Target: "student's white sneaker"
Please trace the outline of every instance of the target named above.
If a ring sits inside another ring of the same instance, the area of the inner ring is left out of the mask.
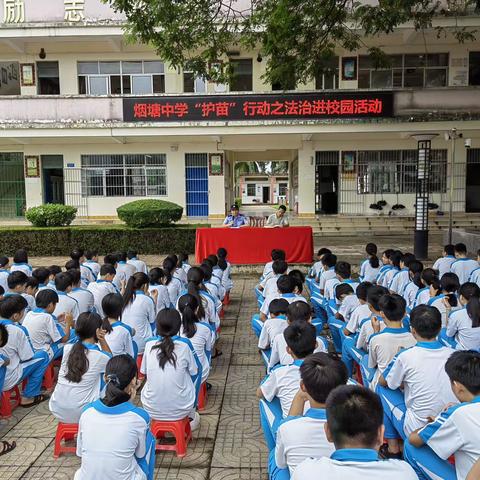
[[[197,430],[200,426],[200,416],[198,412],[195,412],[194,416],[195,417],[190,419],[190,423],[191,431],[193,431]]]

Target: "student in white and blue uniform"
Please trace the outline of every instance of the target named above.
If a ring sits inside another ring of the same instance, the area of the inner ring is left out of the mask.
[[[269,479],[274,480],[287,480],[294,472],[297,466],[308,458],[319,458],[332,455],[334,448],[333,444],[327,440],[324,428],[326,420],[325,402],[330,392],[336,387],[347,383],[348,377],[344,364],[339,360],[325,353],[314,353],[306,358],[300,368],[300,388],[294,398],[288,417],[282,422],[277,431],[275,449],[270,452],[269,465]],[[305,412],[307,401],[310,407]]]
[[[70,252],[71,261],[67,262],[65,266],[66,270],[73,269],[79,269],[81,273],[81,287],[86,288],[90,282],[96,281],[97,277],[92,269],[83,263],[85,259],[84,254],[84,250],[80,248],[76,248]]]
[[[265,281],[261,282],[257,288],[261,290],[262,295],[264,299],[277,293],[277,281],[279,277],[288,273],[288,264],[283,260],[275,260],[272,265],[272,273]]]
[[[82,265],[90,269],[93,273],[96,279],[97,279],[100,273],[100,265],[98,262],[98,255],[97,251],[89,249],[87,249],[84,253],[85,260]]]
[[[336,279],[335,267],[337,260],[336,254],[326,253],[322,258],[322,262],[323,270],[317,279],[317,283],[312,284],[311,298],[311,302],[315,310],[316,317],[325,321],[328,317],[324,308],[326,283],[332,279]]]
[[[427,268],[422,271],[421,276],[421,280],[423,287],[418,289],[413,306],[426,305],[431,297],[431,291],[432,287],[438,286],[439,280],[436,270],[431,268]]]
[[[72,288],[68,295],[72,298],[77,301],[78,306],[79,314],[86,312],[95,312],[95,300],[92,292],[86,289],[81,287],[81,275],[80,270],[76,269],[71,269],[66,272],[72,277]]]
[[[176,303],[184,287],[178,277],[173,276],[176,269],[176,263],[172,258],[168,257],[164,259],[162,265],[163,271],[165,274],[165,280],[164,282],[168,290],[171,304],[173,307]]]
[[[32,277],[37,279],[38,283],[38,292],[43,290],[49,288],[47,284],[50,280],[50,278],[51,274],[49,269],[42,267],[40,267],[35,269],[32,273]],[[55,289],[54,287],[53,290]]]
[[[10,272],[7,267],[9,262],[9,258],[5,256],[1,256],[0,259],[0,286],[4,287],[4,291],[8,291],[8,285],[7,280],[10,273]]]
[[[134,266],[137,273],[138,272],[148,274],[148,268],[145,262],[139,259],[137,255],[137,252],[133,250],[129,250],[127,253],[127,259],[128,257],[127,263]]]
[[[480,267],[479,267],[472,271],[472,272],[469,279],[469,283],[470,282],[476,283],[480,288]],[[480,265],[480,248],[477,253],[477,261]],[[1,275],[1,270],[0,273]]]
[[[258,348],[263,351],[268,351],[271,349],[273,341],[277,334],[283,333],[283,332],[288,326],[286,314],[289,304],[287,300],[282,298],[276,298],[271,301],[269,307],[269,317],[263,324],[259,337]]]
[[[113,265],[109,264],[105,264],[101,266],[100,273],[99,277],[96,282],[93,282],[88,285],[87,290],[91,292],[94,297],[94,302],[95,310],[102,318],[104,315],[102,308],[102,301],[105,296],[110,293],[121,293],[113,283],[113,280],[115,276],[116,271]]]
[[[389,259],[391,268],[388,271],[387,270],[380,283],[377,278],[377,284],[381,285],[387,288],[389,288],[390,283],[395,275],[401,270],[400,262],[403,257],[402,251],[394,250],[391,254]]]
[[[415,260],[410,262],[409,267],[409,277],[410,281],[405,287],[401,295],[405,300],[407,304],[407,312],[410,312],[414,306],[416,297],[419,289],[424,288],[421,278],[421,274],[423,270],[423,263],[417,260]]]
[[[319,277],[324,270],[323,266],[322,261],[323,256],[328,253],[331,254],[331,250],[327,248],[321,248],[317,251],[317,255],[316,257],[317,261],[313,264],[308,273],[307,283],[310,290],[312,293],[312,287],[315,282],[317,282]]]
[[[378,275],[382,266],[381,262],[377,256],[378,249],[376,244],[372,243],[368,243],[365,248],[367,255],[367,259],[363,261],[360,266],[359,279],[362,281],[374,282]]]
[[[111,357],[110,349],[105,339],[105,333],[101,330],[102,320],[97,313],[82,313],[76,321],[76,334],[79,341],[65,346],[57,383],[50,399],[49,406],[51,412],[61,423],[78,423],[83,409],[86,405],[100,398],[103,385],[103,378],[107,363]]]
[[[320,479],[341,480],[353,479],[358,480],[419,480],[411,466],[401,460],[384,460],[379,457],[378,450],[383,442],[383,417],[381,401],[376,394],[369,390],[358,386],[347,385],[338,387],[331,392],[326,401],[326,415],[327,419],[326,434],[328,441],[333,442],[336,450],[329,458],[325,456],[320,459],[307,459],[298,466],[292,476],[292,480],[316,480]]]
[[[231,278],[231,266],[229,266],[228,262],[223,258],[219,258],[218,265],[219,267],[222,271],[222,284],[225,289],[226,293],[226,295],[229,295],[231,290],[233,289],[233,282]]]
[[[203,263],[200,267],[203,272],[204,277],[203,284],[208,293],[216,300],[217,306],[218,304],[221,311],[221,303],[225,295],[225,291],[223,287],[219,283],[218,279],[216,279],[216,284],[213,280],[213,275],[211,265],[207,263]]]
[[[0,353],[0,392],[2,392],[5,379],[6,375],[6,369],[8,361],[8,358],[4,355]],[[7,344],[9,337],[7,327],[0,322],[0,350]]]
[[[444,246],[442,257],[438,258],[433,265],[433,269],[437,270],[440,279],[445,273],[450,272],[451,266],[456,260],[455,255],[455,248],[453,244],[449,244]]]
[[[32,267],[28,262],[28,255],[26,250],[22,249],[17,250],[13,258],[13,262],[10,268],[10,274],[16,271],[20,271],[24,273],[29,277],[31,276],[33,271]]]
[[[366,318],[370,318],[372,312],[367,302],[367,295],[368,289],[374,286],[371,282],[366,282],[364,281],[359,284],[355,291],[356,296],[359,302],[359,304],[351,313],[348,321],[345,326],[343,330],[343,337],[352,336],[357,334],[359,330],[361,321]]]
[[[55,285],[59,300],[54,311],[54,315],[59,318],[61,314],[70,313],[73,317],[75,322],[79,315],[79,306],[77,301],[69,295],[73,286],[73,277],[67,272],[60,273],[55,276]]]
[[[405,445],[405,457],[416,470],[420,478],[433,477],[448,480],[465,479],[473,466],[480,456],[480,353],[471,351],[454,352],[446,362],[445,369],[451,382],[452,390],[460,403],[445,410],[432,422],[410,435],[409,440]],[[448,460],[453,454],[455,459],[455,467],[451,465]]]
[[[77,454],[81,459],[81,466],[75,475],[74,480],[89,480],[93,479],[112,480],[153,480],[155,461],[155,440],[150,431],[150,418],[146,411],[134,405],[137,386],[137,369],[135,361],[129,355],[121,355],[110,359],[106,366],[105,377],[106,383],[105,396],[86,406],[79,420],[79,430],[77,440]]]
[[[479,268],[479,263],[475,260],[471,259],[467,257],[467,249],[466,245],[462,243],[455,244],[455,255],[457,260],[453,262],[450,268],[450,272],[457,274],[460,284],[466,283],[470,278],[473,271]]]
[[[412,261],[415,261],[415,256],[409,253],[405,253],[402,257],[400,261],[400,270],[396,272],[392,279],[387,287],[391,293],[395,293],[399,295],[402,295],[408,283],[410,282],[409,265]]]
[[[123,297],[119,294],[110,293],[105,296],[102,301],[102,308],[105,316],[103,319],[102,328],[106,331],[105,339],[108,344],[113,356],[127,354],[136,359],[138,352],[138,347],[133,339],[135,331],[132,327],[122,322],[123,302]]]
[[[458,300],[457,293],[460,286],[458,278],[456,274],[447,271],[440,280],[439,282],[435,281],[430,288],[430,293],[431,297],[427,303],[427,305],[432,306],[438,309],[442,316],[442,328],[446,326],[447,320],[447,303],[449,311],[458,309]]]
[[[159,311],[167,308],[171,308],[172,306],[167,286],[163,285],[166,277],[164,272],[160,267],[155,267],[150,270],[148,274],[150,283],[149,288],[150,295],[154,289],[157,291],[156,307],[156,311],[159,312]]]
[[[181,268],[185,271],[186,275],[191,267],[191,266],[189,263],[189,255],[186,253],[182,253],[178,255],[178,261],[181,266]]]
[[[148,291],[149,283],[149,277],[143,273],[135,273],[128,281],[123,297],[124,301],[124,307],[122,317],[123,322],[134,330],[134,340],[138,347],[138,353],[142,354],[145,348],[145,342],[154,335],[156,311],[156,290],[152,291],[152,296],[150,296]]]
[[[383,252],[382,257],[382,264],[383,264],[379,271],[374,283],[381,286],[384,284],[384,280],[387,273],[393,268],[390,261],[390,258],[394,251],[393,249],[388,249]]]
[[[136,267],[133,265],[127,262],[128,258],[127,257],[127,253],[124,251],[115,252],[115,256],[117,257],[117,274],[123,274],[126,282],[136,273]]]
[[[4,297],[15,295],[21,295],[27,302],[27,311],[28,311],[35,307],[34,298],[26,293],[26,287],[29,277],[22,271],[16,271],[9,274],[7,280],[8,290],[4,292]]]

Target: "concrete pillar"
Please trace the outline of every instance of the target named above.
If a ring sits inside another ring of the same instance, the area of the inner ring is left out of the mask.
[[[313,217],[315,214],[315,151],[314,153],[312,142],[303,142],[303,148],[298,151],[298,210],[299,216],[306,217]]]

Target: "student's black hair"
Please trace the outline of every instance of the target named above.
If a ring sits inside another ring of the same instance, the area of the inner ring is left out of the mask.
[[[112,332],[113,328],[110,323],[109,319],[113,319],[120,320],[123,310],[123,297],[118,293],[108,293],[102,300],[102,308],[104,315],[102,322],[102,328],[108,333]]]
[[[203,270],[198,267],[193,267],[188,270],[187,276],[187,292],[196,298],[199,305],[198,308],[198,316],[201,320],[205,318],[205,310],[200,294],[200,290],[204,289],[203,283],[204,278],[204,274]]]
[[[13,258],[13,262],[18,264],[19,263],[28,263],[28,254],[26,250],[24,249],[20,249],[16,251],[15,254]]]
[[[288,263],[282,260],[277,260],[272,263],[272,267],[273,273],[277,275],[284,274],[286,273],[288,269]]]
[[[321,263],[325,266],[329,268],[333,267],[336,265],[337,261],[337,257],[335,254],[329,253],[325,253],[327,254],[324,254],[321,260]]]
[[[421,274],[421,278],[424,284],[428,286],[430,286],[436,282],[439,282],[438,276],[436,270],[435,270],[431,268],[427,268],[423,270]]]
[[[296,269],[289,272],[288,275],[290,277],[294,280],[295,284],[295,288],[296,287],[298,292],[296,293],[300,294],[303,292],[303,288],[305,280],[305,276],[304,275],[300,270]]]
[[[39,283],[37,279],[36,278],[32,276],[27,279],[26,286],[28,288],[37,288],[39,287]]]
[[[276,316],[281,315],[285,315],[287,312],[289,305],[288,301],[286,299],[282,298],[276,298],[271,301],[269,305],[269,313],[274,315]],[[306,302],[301,302],[304,303]]]
[[[78,269],[80,268],[80,264],[78,260],[70,259],[72,260],[68,260],[65,264],[65,268],[67,271],[73,269]]]
[[[196,324],[199,320],[197,316],[196,312],[199,306],[198,301],[194,296],[189,294],[185,294],[180,297],[178,301],[178,309],[182,317],[182,323],[183,331],[184,335],[188,338],[192,338],[195,334],[197,332],[197,328]]]
[[[317,251],[317,257],[320,257],[326,254],[330,254],[333,252],[330,249],[323,247]]]
[[[415,255],[407,252],[408,253],[403,254],[402,260],[401,260],[406,268],[408,268],[411,262],[415,261],[416,259]]]
[[[105,395],[101,400],[106,406],[113,407],[129,401],[131,396],[123,390],[137,377],[137,367],[136,362],[129,354],[123,354],[112,357],[107,363],[105,371],[106,380]]]
[[[455,253],[461,254],[462,255],[466,255],[467,253],[467,248],[465,244],[463,243],[456,243],[454,247]]]
[[[87,348],[84,346],[83,341],[90,338],[96,338],[96,330],[102,326],[102,319],[97,313],[85,312],[80,314],[75,323],[75,332],[79,340],[73,345],[67,360],[65,378],[69,381],[75,383],[80,383],[84,374],[88,371],[89,366],[89,362],[87,354]]]
[[[458,301],[456,293],[460,287],[459,277],[453,272],[446,272],[440,280],[440,288],[445,294],[451,307],[455,307],[458,305]]]
[[[66,272],[71,276],[72,280],[72,285],[75,286],[80,284],[81,282],[81,273],[79,269],[70,269]]]
[[[78,263],[81,257],[82,258],[84,255],[84,250],[81,248],[76,248],[72,250],[70,254],[71,259],[76,260]]]
[[[55,276],[55,287],[57,291],[64,292],[67,288],[72,286],[73,284],[72,278],[70,274],[67,272],[62,272],[64,273],[60,273]]]
[[[382,310],[387,319],[393,322],[399,322],[405,317],[406,311],[406,302],[404,298],[399,295],[395,294],[387,294],[380,297],[378,303],[381,312]]]
[[[352,286],[347,283],[341,283],[336,286],[335,291],[335,295],[336,299],[340,301],[342,295],[346,295],[353,294],[354,292]]]
[[[2,268],[9,264],[9,258],[6,256],[0,256],[0,268]]]
[[[308,356],[300,367],[300,376],[306,391],[316,402],[324,404],[331,391],[338,386],[347,384],[348,379],[348,374],[346,366],[340,359],[333,355],[322,352],[314,353]]]
[[[412,328],[414,328],[418,335],[423,338],[431,340],[437,337],[441,329],[442,323],[441,313],[438,309],[432,306],[423,305],[419,305],[412,310],[410,316],[410,324]]]
[[[163,260],[162,264],[162,268],[165,274],[165,285],[169,285],[172,280],[174,271],[175,271],[176,267],[176,261],[174,261],[171,257],[167,257]]]
[[[421,279],[421,274],[424,268],[423,263],[417,260],[411,261],[408,267],[409,269],[409,274],[411,278],[413,283],[419,288],[423,288],[423,285]]]
[[[302,359],[313,353],[317,345],[316,334],[316,330],[314,326],[307,322],[292,322],[284,331],[284,337],[287,345],[292,351],[296,358]]]
[[[114,266],[118,263],[119,259],[117,255],[118,254],[111,254],[111,253],[104,256],[104,264],[110,264]]]
[[[127,252],[127,256],[129,260],[136,258],[137,256],[137,251],[132,249],[129,249]]]
[[[212,263],[214,267],[218,264],[218,259],[217,255],[211,254],[209,255],[208,255],[207,259]]]
[[[367,255],[369,255],[369,262],[371,267],[375,269],[379,267],[380,263],[377,255],[378,251],[377,245],[374,243],[368,243],[365,248]]]
[[[159,267],[155,267],[151,269],[150,269],[148,274],[150,283],[150,285],[159,285],[163,283],[162,281],[165,277],[165,274],[163,270]]]
[[[95,250],[87,249],[84,255],[87,260],[92,260],[93,258],[94,257],[98,255],[98,252]]]
[[[28,305],[27,301],[23,296],[19,295],[11,295],[4,297],[0,304],[0,317],[6,319],[10,319],[14,314],[19,313],[26,309]]]
[[[176,267],[178,264],[178,256],[175,254],[171,254],[166,258],[170,258],[174,263]]]
[[[15,271],[11,273],[10,273],[7,278],[7,285],[10,290],[12,290],[18,286],[21,285],[25,285],[28,279],[28,277],[24,272],[20,271]]]
[[[0,296],[3,296],[5,294],[5,290],[3,286],[0,285]]]
[[[278,209],[280,209],[284,211],[285,213],[287,210],[287,209],[285,205],[280,205]]]
[[[183,263],[188,263],[189,257],[188,253],[180,253],[178,256],[178,261],[181,267],[182,264],[183,266]]]
[[[166,364],[171,363],[175,368],[177,358],[174,349],[175,347],[174,342],[171,337],[177,335],[181,326],[181,317],[179,312],[174,309],[163,309],[157,314],[156,321],[157,334],[162,338],[152,347],[152,350],[158,350],[157,356],[161,370],[163,370]]]
[[[104,263],[100,268],[100,276],[113,275],[117,274],[116,273],[116,270],[113,264],[108,263]]]
[[[477,252],[477,257],[479,257],[480,255],[480,249],[478,249]]]
[[[221,258],[226,259],[228,253],[226,249],[222,247],[219,247],[217,251],[217,257],[218,255],[219,259]]]
[[[2,348],[7,344],[9,336],[8,331],[5,325],[1,324],[0,325],[0,348]]]
[[[52,265],[48,267],[49,272],[50,270],[50,275],[56,276],[55,275],[62,272],[62,268],[60,266],[56,265]]]
[[[449,357],[445,365],[445,370],[451,382],[457,382],[462,384],[471,394],[476,396],[480,394],[480,353],[472,350],[467,351],[456,351]]]
[[[480,289],[476,283],[470,282],[466,282],[460,287],[459,291],[459,295],[463,296],[467,301],[466,310],[469,316],[472,321],[472,327],[476,328],[480,326]]]
[[[336,448],[340,449],[353,440],[356,444],[365,448],[373,448],[376,446],[379,430],[383,424],[383,407],[379,396],[369,389],[360,386],[348,385],[343,385],[334,389],[327,398],[326,405],[326,413],[329,430]]]
[[[390,259],[392,254],[396,251],[393,249],[386,249],[383,253],[384,256],[388,259]]]
[[[44,267],[40,267],[35,269],[32,273],[32,277],[36,278],[39,282],[41,284],[46,284],[49,278],[50,274],[50,270]]]
[[[284,250],[278,249],[273,249],[271,253],[271,257],[272,261],[279,260],[285,260],[286,258],[286,254]]]
[[[366,281],[360,283],[357,287],[355,292],[357,297],[361,300],[365,301],[366,303],[367,299],[367,295],[368,289],[372,287],[374,285],[370,282]]]
[[[218,266],[221,270],[225,271],[226,270],[228,266],[227,261],[223,258],[219,257]]]
[[[57,292],[49,288],[42,290],[38,292],[35,298],[35,302],[37,307],[43,309],[47,307],[48,305],[53,303],[55,306],[59,302],[59,298]]]
[[[287,317],[290,323],[299,321],[303,321],[307,322],[311,319],[312,315],[312,309],[310,305],[306,302],[302,301],[295,301],[290,304],[287,309]]]
[[[278,291],[282,294],[292,293],[294,291],[296,284],[294,279],[288,275],[283,275],[279,277],[277,281],[277,285]]]
[[[127,305],[133,302],[136,296],[136,291],[143,289],[144,285],[149,285],[149,276],[142,272],[137,272],[130,277],[127,282],[123,296],[123,308],[125,309]]]
[[[395,250],[390,256],[390,261],[393,267],[400,269],[400,261],[402,260],[403,256],[402,252],[398,250]]]
[[[456,255],[455,254],[455,246],[452,244],[448,244],[444,246],[444,251],[447,255],[452,256]]]
[[[380,311],[379,301],[382,296],[388,294],[388,289],[382,286],[376,285],[374,285],[367,290],[367,303],[373,307],[376,311]]]
[[[127,252],[125,251],[119,251],[115,253],[115,254],[118,259],[118,261],[125,262],[127,261]]]
[[[204,264],[210,266],[213,270],[213,263],[208,257],[203,259],[201,264]]]
[[[351,265],[347,262],[343,261],[339,261],[335,266],[335,273],[344,279],[349,279],[351,276]]]
[[[204,281],[208,281],[207,282],[211,280],[213,273],[212,266],[206,263],[202,263],[200,267],[203,273],[204,279]]]

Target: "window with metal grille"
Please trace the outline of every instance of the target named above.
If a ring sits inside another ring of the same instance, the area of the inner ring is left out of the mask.
[[[318,72],[315,77],[315,90],[338,89],[339,87],[339,57],[336,56],[323,61],[321,65]]]
[[[415,193],[417,179],[417,150],[392,150],[388,151],[357,151],[357,190],[358,194],[382,193],[387,194]],[[446,193],[447,160],[447,150],[431,150],[430,193]]]
[[[249,183],[248,185],[247,183],[247,196],[255,196],[256,194],[256,184]]]
[[[286,183],[279,183],[279,196],[286,196],[287,194],[288,188],[288,184]]]
[[[84,196],[104,196],[108,197],[123,196],[167,196],[166,154],[119,154],[117,155],[82,155],[81,159],[82,165],[82,192]]]

